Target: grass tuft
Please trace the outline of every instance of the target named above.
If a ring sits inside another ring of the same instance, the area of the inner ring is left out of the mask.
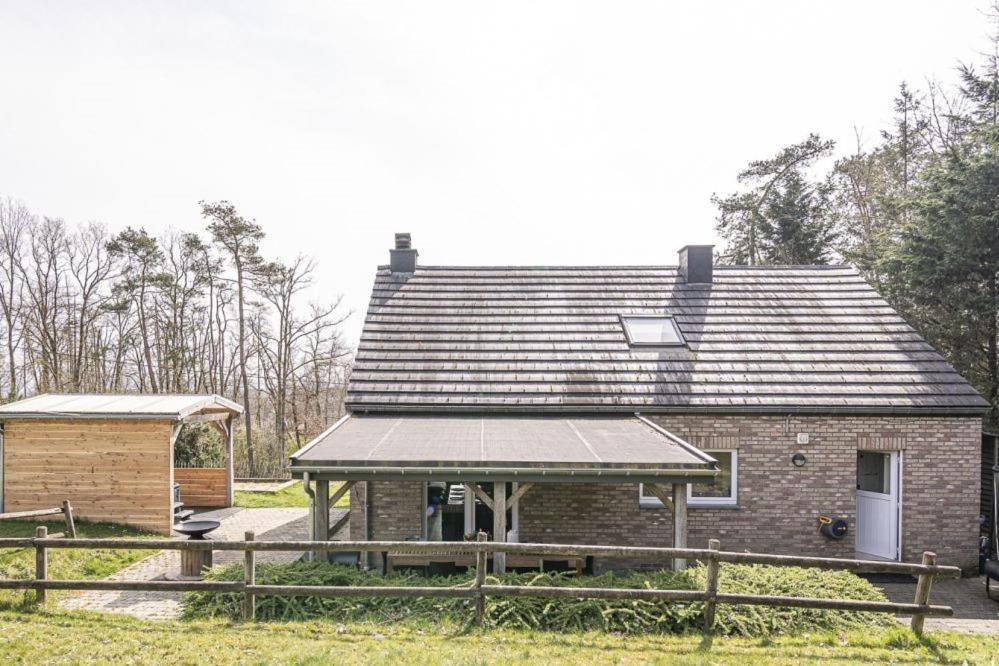
[[[234,497],[234,506],[244,508],[271,508],[294,507],[309,507],[309,499],[302,487],[302,483],[296,483],[277,492],[237,491]],[[337,509],[349,507],[349,493],[346,493],[336,504]],[[338,484],[331,484],[330,490],[331,494],[338,488]]]
[[[102,579],[138,561],[159,552],[150,550],[86,549],[48,549],[48,577],[54,579]],[[0,549],[0,578],[29,579],[35,576],[35,548]],[[102,523],[93,523],[77,519],[76,524],[78,538],[153,538],[158,536],[144,531],[116,524]],[[50,533],[66,531],[64,521],[39,522],[18,520],[0,522],[0,537],[10,538],[33,537],[37,526],[46,525]],[[0,608],[24,608],[35,598],[32,591],[0,591]],[[49,591],[49,598],[66,592]]]

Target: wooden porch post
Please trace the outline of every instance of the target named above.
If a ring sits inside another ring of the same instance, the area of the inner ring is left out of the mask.
[[[475,521],[475,496],[473,492],[466,483],[464,487],[463,500],[464,519],[463,532],[465,536],[474,535],[476,530]]]
[[[234,420],[231,414],[224,422],[224,440],[227,475],[226,473],[227,487],[227,506],[231,508],[234,504],[234,472],[233,439],[233,428]]]
[[[673,548],[687,548],[687,484],[681,483],[674,483],[672,486],[673,520]],[[687,564],[686,559],[673,559],[673,570],[685,569]]]
[[[317,541],[325,541],[329,539],[329,481],[317,479],[315,483],[315,496],[314,500],[315,510],[313,518],[314,520],[313,539]]]
[[[493,504],[494,508],[493,513],[494,520],[493,523],[493,540],[496,542],[506,542],[507,523],[506,514],[506,482],[493,482]],[[493,556],[493,567],[494,573],[505,573],[506,569],[505,553],[495,552]]]

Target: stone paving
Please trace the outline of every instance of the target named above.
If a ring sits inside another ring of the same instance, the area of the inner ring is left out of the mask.
[[[308,539],[308,510],[304,508],[271,508],[251,509],[230,508],[196,513],[194,519],[219,520],[221,525],[211,536],[217,540],[241,540],[246,531],[254,531],[256,540],[290,541]],[[59,606],[65,609],[121,613],[144,619],[175,619],[181,615],[183,592],[85,591],[61,600]],[[108,578],[112,580],[161,580],[172,574],[180,574],[180,551],[163,551],[134,564]],[[302,552],[258,552],[257,563],[288,563],[301,558]],[[214,561],[216,565],[243,561],[243,551],[220,551],[215,553]],[[333,509],[330,519],[335,522],[343,515],[346,509]]]
[[[924,625],[926,630],[947,630],[974,633],[992,633],[999,637],[999,601],[988,600],[985,594],[985,578],[980,576],[971,578],[936,580],[931,589],[930,604],[951,606],[956,613],[950,618],[927,617]],[[909,582],[877,583],[892,602],[913,603],[916,585],[914,578]],[[993,597],[999,599],[999,583],[992,588]],[[908,622],[908,618],[901,618],[903,622]]]

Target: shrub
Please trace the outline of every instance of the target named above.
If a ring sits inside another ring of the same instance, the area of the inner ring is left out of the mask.
[[[593,630],[623,633],[681,633],[702,630],[703,603],[608,599],[557,599],[518,597],[487,597],[486,622],[489,626],[563,632]],[[262,620],[297,620],[326,618],[338,621],[465,625],[473,615],[471,599],[373,597],[363,598],[335,598],[258,596],[257,617]],[[721,592],[877,600],[885,597],[866,581],[850,573],[791,568],[725,564],[721,568],[719,587]],[[827,610],[719,605],[715,616],[718,634],[761,636],[819,630],[837,631],[893,623],[889,615]],[[344,586],[468,586],[472,579],[471,573],[429,578],[408,572],[384,576],[320,562],[300,562],[289,565],[258,565],[258,584]],[[578,577],[557,573],[508,574],[487,577],[490,584],[667,589],[704,589],[705,567],[696,566],[683,571],[636,572],[621,576],[611,574]],[[191,593],[186,596],[185,616],[239,619],[242,594]],[[243,580],[241,564],[214,568],[205,578],[212,580]]]

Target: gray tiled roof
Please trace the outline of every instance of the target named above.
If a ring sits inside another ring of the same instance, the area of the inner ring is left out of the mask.
[[[438,411],[744,411],[981,412],[988,404],[850,266],[715,267],[713,284],[687,284],[678,280],[676,267],[420,267],[412,275],[393,274],[384,266],[378,271],[348,393],[348,406],[355,411],[401,411],[423,409]],[[623,314],[666,314],[674,316],[688,344],[686,348],[629,348],[619,318]]]

